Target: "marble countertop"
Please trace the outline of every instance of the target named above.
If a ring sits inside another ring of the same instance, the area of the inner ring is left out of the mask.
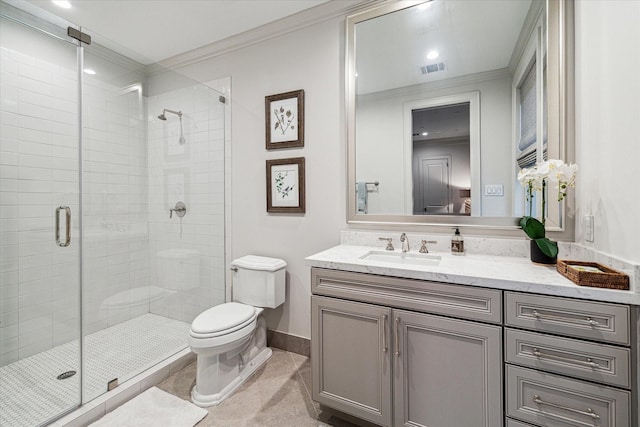
[[[640,305],[640,293],[631,291],[615,290],[579,286],[557,272],[555,266],[544,266],[533,264],[528,258],[471,254],[459,256],[441,252],[429,252],[433,255],[438,255],[442,257],[438,266],[401,265],[393,263],[360,259],[372,250],[381,250],[368,246],[359,246],[342,244],[305,258],[307,265],[313,267],[407,278],[476,286],[498,289],[520,291],[540,294],[579,298],[600,301]],[[413,249],[410,253],[416,253]]]

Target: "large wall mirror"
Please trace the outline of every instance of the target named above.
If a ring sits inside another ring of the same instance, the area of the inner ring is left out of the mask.
[[[572,83],[573,9],[569,0],[432,0],[427,2],[407,1],[389,2],[347,18],[348,197],[349,223],[420,224],[439,226],[464,225],[490,228],[517,229],[517,219],[524,214],[524,193],[516,178],[519,170],[547,158],[573,159]],[[565,215],[566,206],[551,205],[547,213],[547,228],[572,238],[573,230]]]

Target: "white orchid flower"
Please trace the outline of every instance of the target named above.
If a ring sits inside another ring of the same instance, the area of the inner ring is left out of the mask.
[[[522,184],[524,184],[528,182],[528,177],[532,170],[531,168],[522,168],[518,173],[517,180]]]
[[[551,159],[537,164],[534,167],[523,169],[519,172],[518,177],[519,182],[527,187],[529,197],[533,191],[542,191],[546,182],[555,183],[555,187],[558,192],[558,201],[562,201],[567,196],[567,188],[571,188],[575,187],[575,178],[578,167],[574,164],[566,164],[562,161],[557,159]],[[545,194],[543,190],[542,198],[544,203]]]
[[[551,160],[548,162],[549,170],[547,177],[548,181],[555,183],[555,187],[558,192],[558,201],[562,201],[566,196],[566,190],[571,187],[575,187],[575,177],[577,170],[577,165],[573,164],[566,164],[559,160]]]

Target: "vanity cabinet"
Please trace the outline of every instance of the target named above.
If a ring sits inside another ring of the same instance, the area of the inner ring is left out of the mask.
[[[389,356],[393,358],[394,384],[394,426],[473,426],[492,427],[501,425],[502,411],[502,363],[501,346],[502,332],[500,326],[488,325],[475,322],[400,310],[392,310],[394,330],[395,352]]]
[[[498,427],[503,425],[502,388],[502,364],[501,291],[477,288],[464,289],[446,284],[313,268],[312,273],[312,394],[314,400],[329,407],[382,426],[463,426]],[[440,315],[453,312],[457,318]]]
[[[633,379],[637,374],[638,362],[632,337],[632,311],[629,305],[611,304],[513,292],[505,292],[505,339],[506,413],[508,417],[543,427],[576,426],[621,427],[632,426],[633,412],[638,409],[633,407],[632,391],[635,387]]]
[[[389,349],[391,309],[375,305],[352,302],[322,297],[312,296],[312,371],[313,399],[320,403],[354,416],[384,426],[389,426],[391,422],[391,402],[392,376]]]

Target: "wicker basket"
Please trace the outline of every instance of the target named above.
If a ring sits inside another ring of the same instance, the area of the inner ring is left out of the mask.
[[[625,274],[594,262],[575,261],[567,260],[557,260],[557,271],[564,276],[578,285],[602,288],[625,290],[629,290],[629,276]],[[599,272],[591,271],[587,271],[576,268],[573,266],[580,266],[598,268]]]

